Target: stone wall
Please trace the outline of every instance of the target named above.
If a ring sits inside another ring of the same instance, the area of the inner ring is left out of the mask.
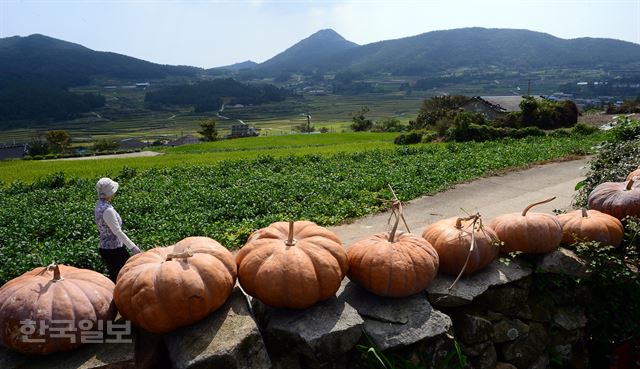
[[[590,292],[571,278],[584,275],[584,263],[568,250],[560,249],[542,257],[496,260],[490,267],[468,278],[462,279],[450,290],[453,278],[439,275],[426,292],[402,299],[382,298],[373,295],[345,279],[336,297],[302,311],[272,308],[245,295],[238,286],[227,303],[219,310],[200,322],[163,336],[137,331],[132,344],[93,344],[74,352],[58,354],[44,358],[28,358],[0,348],[0,368],[251,368],[367,368],[366,349],[375,346],[389,358],[407,361],[418,367],[433,368],[460,367],[459,349],[467,360],[464,368],[584,368],[588,367],[585,329],[587,322],[585,308],[590,302]]]

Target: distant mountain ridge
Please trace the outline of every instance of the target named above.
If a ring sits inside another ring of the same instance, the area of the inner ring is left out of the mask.
[[[100,77],[111,79],[133,79],[137,80],[157,78],[162,78],[173,75],[184,76],[196,76],[202,69],[193,67],[161,65],[115,53],[95,51],[80,45],[38,34],[24,37],[17,36],[0,39],[0,86],[17,82],[32,81],[43,81],[63,87],[88,84],[95,78]]]
[[[410,75],[424,75],[449,69],[469,67],[477,68],[492,67],[505,67],[525,70],[553,67],[567,68],[588,66],[623,67],[627,62],[637,66],[640,60],[640,45],[620,40],[597,38],[562,39],[545,33],[516,29],[491,29],[475,27],[423,33],[419,35],[392,40],[376,42],[360,46],[351,43],[329,50],[325,47],[314,53],[312,48],[313,44],[308,41],[316,39],[321,31],[300,42],[269,60],[257,66],[257,69],[272,73],[284,71],[306,71],[315,70],[332,71],[349,69],[366,73],[388,73]],[[350,43],[332,30],[330,38]]]
[[[506,69],[526,72],[548,68],[576,68],[589,67],[610,70],[623,69],[640,70],[640,45],[615,39],[591,38],[563,39],[544,33],[514,29],[462,28],[450,30],[428,32],[414,36],[359,45],[346,39],[331,29],[320,30],[260,64],[248,61],[207,70],[188,66],[162,65],[115,53],[95,51],[77,44],[37,34],[24,37],[17,36],[0,39],[0,86],[23,81],[42,81],[64,87],[91,83],[95,78],[134,80],[159,79],[171,76],[181,76],[193,78],[213,70],[218,74],[225,70],[233,72],[249,69],[261,74],[275,76],[284,72],[335,72],[350,70],[367,74],[389,73],[399,75],[428,76],[460,68],[474,68],[479,70]]]
[[[269,72],[275,72],[293,70],[303,68],[309,65],[317,65],[316,61],[329,59],[341,53],[358,47],[359,45],[345,39],[332,29],[325,29],[317,32],[295,44],[289,48],[257,66],[257,69]]]

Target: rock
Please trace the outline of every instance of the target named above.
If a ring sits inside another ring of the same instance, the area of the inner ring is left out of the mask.
[[[551,352],[552,352],[555,359],[564,362],[569,361],[572,357],[572,346],[569,344],[559,344],[561,345],[556,345],[551,347]]]
[[[497,362],[495,368],[496,369],[519,369],[513,365],[509,363],[499,362]]]
[[[53,354],[45,356],[27,356],[16,353],[4,348],[0,348],[0,368],[5,369],[38,369],[42,368],[61,369],[136,369],[135,354],[133,341],[128,343],[104,343],[88,344],[72,351]]]
[[[251,300],[253,307],[270,354],[277,357],[297,357],[301,360],[300,367],[306,367],[312,364],[318,367],[341,361],[345,353],[354,348],[361,336],[365,323],[356,310],[349,304],[334,297],[303,310],[281,309],[268,306],[256,299]]]
[[[494,345],[491,341],[486,341],[484,342],[483,342],[471,345],[460,344],[460,347],[463,354],[469,357],[476,357],[482,355],[489,347]]]
[[[506,287],[494,287],[488,290],[478,298],[477,302],[481,305],[493,311],[505,312],[512,308],[515,310],[521,310],[526,304],[528,297],[528,290],[508,286]]]
[[[549,367],[550,361],[548,354],[544,354],[539,357],[535,362],[528,367],[528,369],[546,369]]]
[[[552,316],[555,306],[551,299],[540,296],[530,296],[529,300],[529,304],[531,312],[531,320],[542,322],[548,322],[551,320]]]
[[[544,352],[549,342],[549,337],[543,325],[539,323],[531,323],[529,326],[530,330],[529,333],[520,337],[514,341],[508,342],[502,345],[502,357],[508,362],[519,368],[527,368],[535,363]]]
[[[551,252],[544,255],[538,263],[536,271],[578,277],[583,277],[588,275],[585,261],[577,256],[574,252],[561,247]]]
[[[523,320],[531,320],[532,318],[532,312],[528,304],[524,304],[522,305],[517,305],[508,309],[504,310],[503,313],[507,316],[514,318],[517,318]]]
[[[566,330],[572,330],[585,327],[587,322],[586,316],[584,312],[584,308],[580,306],[572,306],[570,307],[559,307],[553,317],[553,323],[558,326]]]
[[[497,343],[512,341],[525,334],[528,334],[529,330],[529,326],[517,319],[504,319],[493,324],[493,341]]]
[[[164,336],[166,344],[172,364],[177,369],[215,367],[235,369],[248,368],[270,368],[271,364],[257,326],[251,314],[246,298],[240,288],[236,287],[226,303],[218,310],[199,322],[179,329]]]
[[[454,315],[454,328],[457,338],[463,343],[469,345],[489,340],[491,338],[492,330],[491,322],[485,318],[467,313],[463,313]]]
[[[549,292],[551,299],[558,305],[567,305],[571,306],[576,305],[581,305],[585,306],[593,303],[593,297],[588,287],[584,285],[576,285],[569,288],[557,289]]]
[[[477,297],[481,295],[491,287],[514,282],[531,275],[532,271],[528,264],[523,258],[518,257],[508,262],[496,260],[485,269],[465,278],[461,278],[451,291],[447,290],[456,278],[454,277],[439,274],[427,289],[429,295],[429,299],[434,306],[449,307],[455,307],[465,305],[470,303]]]
[[[486,313],[486,317],[489,321],[494,322],[501,320],[503,317],[504,319],[504,314],[496,312],[491,311],[487,311]]]
[[[378,347],[383,350],[407,346],[422,340],[433,338],[447,332],[452,325],[451,319],[440,311],[434,310],[424,293],[420,293],[404,298],[388,298],[377,296],[350,282],[346,282],[338,292],[338,299],[346,302],[355,308],[364,319],[364,329],[367,334]]]
[[[474,357],[470,359],[474,369],[495,369],[497,362],[497,353],[493,344],[491,344],[480,356]]]
[[[135,354],[136,368],[168,369],[171,367],[168,353],[162,335],[149,332],[139,327],[134,327],[135,337],[134,335]]]

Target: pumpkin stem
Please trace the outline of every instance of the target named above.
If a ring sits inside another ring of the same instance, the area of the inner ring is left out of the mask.
[[[473,220],[471,227],[471,243],[465,262],[458,275],[452,284],[447,288],[450,292],[457,283],[465,271],[467,266],[470,259],[471,254],[475,248],[476,242],[475,238],[476,234],[476,226],[479,222],[479,228],[482,229],[482,224],[480,212],[465,218],[457,218],[456,223],[456,228],[462,229],[462,221],[469,220]]]
[[[286,242],[284,243],[288,246],[294,246],[296,243],[296,241],[293,237],[294,233],[294,221],[289,221],[289,229],[288,238]]]
[[[539,205],[550,202],[556,199],[555,195],[554,197],[538,202],[531,204],[524,209],[522,213],[522,216],[526,216],[527,212],[533,207]]]
[[[194,254],[190,247],[188,247],[185,251],[178,253],[171,253],[167,255],[166,260],[167,261],[171,261],[172,259],[181,258],[185,258],[192,257]]]
[[[52,263],[43,269],[38,275],[41,275],[49,271],[53,270],[53,278],[50,280],[53,282],[61,281],[65,279],[61,276],[59,265],[55,263]]]
[[[584,218],[588,218],[588,213],[586,208],[584,207],[581,208],[582,213],[582,217]]]
[[[392,205],[392,209],[391,207],[392,212],[389,219],[388,224],[392,216],[395,215],[396,219],[392,228],[390,232],[388,242],[394,242],[395,235],[397,231],[398,223],[401,218],[408,233],[410,233],[409,227],[403,214],[403,209],[401,201],[398,198],[395,192],[390,184],[387,184],[393,196]]]
[[[627,191],[631,190],[634,184],[634,180],[632,177],[628,182],[626,188]]]

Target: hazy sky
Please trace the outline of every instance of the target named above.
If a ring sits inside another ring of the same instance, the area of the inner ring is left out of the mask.
[[[604,37],[620,39],[640,44],[640,0],[546,0],[540,1],[500,0],[377,1],[373,0],[329,1],[287,1],[265,0],[215,1],[184,0],[180,1],[70,0],[0,0],[0,37],[38,33],[77,43],[96,50],[116,52],[159,63],[192,65],[202,67],[220,66],[250,59],[260,63],[320,29],[332,28],[347,39],[359,44],[414,35],[434,30],[476,26],[498,28],[521,28],[544,32],[563,38],[590,37]]]

